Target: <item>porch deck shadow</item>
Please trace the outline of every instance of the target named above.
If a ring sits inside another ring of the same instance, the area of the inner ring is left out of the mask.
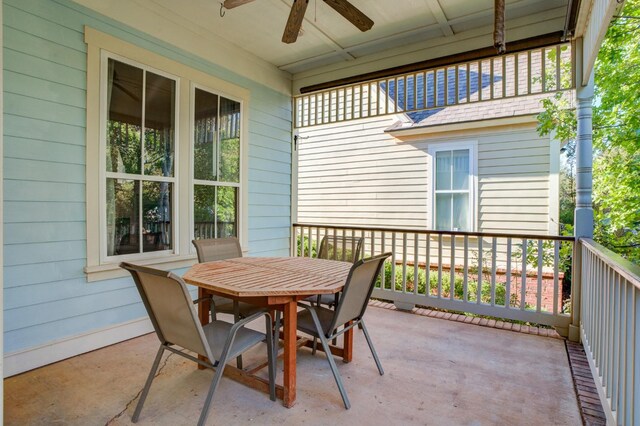
[[[371,307],[366,314],[368,326],[385,371],[384,377],[378,374],[361,330],[355,333],[353,363],[337,362],[352,403],[351,410],[345,410],[323,354],[312,356],[310,349],[299,349],[298,354],[298,396],[296,405],[290,409],[269,400],[268,395],[250,389],[227,378],[223,379],[213,402],[208,424],[434,424],[470,424],[479,425],[502,424],[551,424],[578,425],[582,424],[563,340],[517,333]],[[9,378],[4,381],[4,422],[9,425],[54,424],[131,424],[131,416],[157,348],[157,338],[150,334]],[[164,359],[160,373],[153,384],[138,424],[182,425],[196,423],[213,371],[196,371],[195,364],[175,355]],[[247,353],[244,364],[248,365],[264,356],[264,348],[258,347]],[[282,362],[280,358],[278,368],[278,382],[282,381]]]

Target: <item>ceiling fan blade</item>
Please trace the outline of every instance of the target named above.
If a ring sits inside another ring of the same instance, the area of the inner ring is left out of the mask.
[[[255,0],[225,0],[222,6],[226,9],[231,9],[245,4],[253,1]]]
[[[294,43],[297,39],[304,17],[305,12],[308,5],[309,0],[295,0],[291,8],[290,14],[286,24],[282,39],[282,42],[287,43]]]
[[[372,28],[374,22],[367,16],[348,1],[346,0],[323,0],[326,3],[350,22],[359,29],[364,32]]]

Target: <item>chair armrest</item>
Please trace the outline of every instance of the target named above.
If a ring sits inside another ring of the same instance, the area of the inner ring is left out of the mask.
[[[234,333],[241,327],[265,315],[267,315],[268,316],[270,320],[272,320],[271,315],[269,312],[269,310],[265,308],[264,310],[260,312],[256,312],[256,313],[250,316],[240,320],[234,323],[230,331],[230,333]]]
[[[210,302],[214,303],[211,295],[209,295],[193,300],[193,304],[197,304],[203,302],[207,300],[212,301]]]

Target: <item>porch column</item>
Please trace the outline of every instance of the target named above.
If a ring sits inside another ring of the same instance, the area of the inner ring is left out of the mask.
[[[590,71],[588,81],[582,81],[583,47],[582,39],[578,39],[576,45],[576,78],[578,82],[576,91],[577,103],[576,169],[576,207],[574,215],[574,235],[576,239],[573,258],[571,296],[572,294],[572,321],[569,327],[568,338],[573,341],[580,341],[582,270],[582,249],[577,240],[581,238],[593,238],[594,218],[592,204],[592,165],[593,161],[592,140],[592,103],[594,91],[594,73]]]
[[[594,89],[593,72],[589,80],[585,86],[579,86],[577,89],[577,127],[576,150],[576,206],[574,220],[574,233],[577,238],[582,237],[593,238],[593,231],[594,225],[592,201],[592,103]]]

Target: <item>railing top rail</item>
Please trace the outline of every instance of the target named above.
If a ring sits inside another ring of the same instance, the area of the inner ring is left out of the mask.
[[[610,250],[590,239],[586,238],[580,238],[579,241],[583,247],[599,257],[610,267],[640,290],[640,266],[636,265]]]
[[[554,236],[544,235],[522,234],[500,233],[475,232],[455,231],[429,230],[421,229],[399,228],[381,228],[354,226],[340,225],[313,224],[306,223],[294,223],[292,227],[304,227],[321,228],[341,230],[351,230],[381,232],[395,232],[408,233],[444,235],[451,236],[462,237],[466,236],[481,237],[511,238],[533,240],[567,241],[572,242],[576,241],[574,236]]]

